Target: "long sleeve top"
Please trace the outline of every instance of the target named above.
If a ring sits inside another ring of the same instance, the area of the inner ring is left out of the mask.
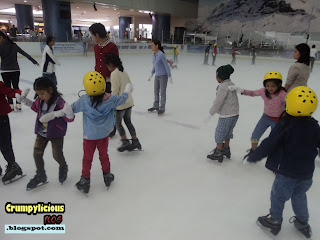
[[[307,86],[307,82],[309,78],[311,69],[310,70],[310,66],[306,66],[308,65],[302,63],[296,62],[290,67],[287,78],[286,83],[287,84],[291,85],[287,92],[289,92],[294,88],[298,86]]]
[[[56,57],[53,55],[53,51],[51,47],[47,45],[46,45],[43,52],[42,57],[42,62],[41,66],[43,74],[44,73],[51,73],[55,72],[55,65],[57,65],[59,66],[60,64]]]
[[[4,40],[0,45],[1,68],[2,71],[18,71],[20,70],[17,59],[17,53],[21,54],[30,60],[33,64],[37,64],[37,61],[34,59],[28,54],[21,49],[17,44],[13,43],[13,44],[6,40]]]
[[[241,94],[244,95],[250,96],[252,97],[259,96],[263,99],[264,103],[264,112],[267,116],[272,117],[274,117],[278,118],[282,114],[285,109],[285,100],[287,93],[283,90],[280,91],[277,95],[275,94],[270,94],[271,99],[267,97],[265,93],[266,89],[267,88],[262,88],[254,91],[246,90]]]
[[[167,77],[171,77],[171,71],[164,53],[160,50],[156,53],[158,54],[153,54],[153,64],[152,75],[155,74],[156,76],[167,75],[169,76]]]

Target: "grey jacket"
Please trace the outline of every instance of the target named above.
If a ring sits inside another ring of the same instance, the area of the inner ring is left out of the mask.
[[[216,98],[213,105],[210,110],[210,114],[213,115],[217,113],[221,115],[227,116],[230,115],[238,115],[239,113],[239,105],[237,93],[236,91],[229,91],[228,86],[232,85],[236,85],[229,79],[226,80],[225,79],[222,83],[221,82],[217,88]]]
[[[298,86],[307,86],[307,84],[310,74],[310,70],[311,72],[310,66],[306,66],[308,65],[302,63],[296,62],[290,67],[287,78],[286,83],[287,84],[291,85],[287,92],[289,93],[292,89]]]
[[[7,40],[4,40],[0,45],[1,66],[1,70],[4,71],[4,70],[11,71],[15,70],[19,71],[20,70],[17,59],[17,53],[19,53],[28,58],[34,64],[38,63],[37,62],[37,61],[33,59],[30,55],[23,51],[17,44],[8,42]]]

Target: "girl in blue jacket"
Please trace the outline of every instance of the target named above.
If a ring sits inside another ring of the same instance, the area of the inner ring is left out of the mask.
[[[282,115],[281,119],[271,132],[269,137],[265,139],[255,151],[249,155],[248,162],[256,162],[267,156],[266,167],[277,174],[271,190],[271,203],[270,214],[258,218],[257,223],[267,234],[277,235],[281,229],[283,211],[285,202],[291,199],[293,210],[296,216],[292,217],[289,221],[307,238],[311,238],[311,228],[308,223],[309,217],[306,192],[311,188],[313,174],[315,167],[315,159],[318,153],[318,148],[320,148],[320,127],[317,121],[310,116],[316,111],[318,101],[316,95],[312,89],[304,86],[293,88],[286,98],[286,110]]]

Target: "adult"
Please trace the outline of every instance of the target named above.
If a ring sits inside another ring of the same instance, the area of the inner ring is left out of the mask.
[[[252,46],[251,48],[252,62],[252,63],[250,64],[255,65],[256,53],[256,51],[255,46]]]
[[[310,74],[310,48],[307,44],[303,43],[296,46],[293,58],[297,60],[290,68],[288,74],[285,86],[285,89],[289,92],[294,88],[298,86],[307,86],[307,82],[309,78]]]
[[[208,65],[208,61],[210,49],[212,45],[210,44],[206,47],[205,51],[204,64],[204,65]]]
[[[95,71],[99,72],[105,79],[106,81],[106,91],[107,93],[111,93],[111,88],[110,77],[111,73],[106,64],[105,65],[105,61],[104,57],[106,53],[113,53],[119,56],[118,47],[107,37],[110,36],[110,31],[108,35],[108,36],[104,25],[100,23],[96,23],[92,25],[91,25],[89,29],[91,36],[93,40],[96,44],[94,47],[95,61]],[[109,137],[113,137],[114,136],[116,131],[116,127],[114,127],[114,130],[110,133]]]
[[[5,34],[0,30],[0,46],[1,68],[1,73],[4,84],[7,86],[14,89],[19,89],[20,68],[17,59],[17,53],[21,54],[30,60],[35,65],[39,66],[38,62],[25,52],[16,44]],[[12,98],[8,97],[8,102],[10,105],[11,109],[14,109],[13,101]],[[16,109],[21,111],[21,103],[16,100]]]
[[[215,65],[216,57],[218,52],[217,51],[217,43],[215,43],[213,49],[212,55],[213,59],[212,66],[217,66]]]
[[[313,45],[310,51],[310,57],[311,69],[311,73],[313,70],[313,66],[315,61],[317,57],[317,54],[318,50],[317,50],[315,45]]]
[[[153,107],[148,109],[149,112],[153,112],[154,110],[158,111],[158,115],[162,115],[165,111],[166,99],[166,90],[168,81],[168,77],[171,84],[173,81],[171,75],[170,67],[169,67],[162,45],[161,47],[161,42],[158,40],[152,40],[151,48],[154,53],[153,56],[153,67],[152,71],[151,76],[148,81],[150,81],[153,74],[155,74],[154,85],[154,100]],[[161,101],[159,97],[159,96],[159,92],[161,96]]]
[[[236,65],[236,55],[240,52],[238,52],[236,47],[234,47],[232,53],[232,59],[231,64]]]
[[[38,36],[36,31],[35,31],[33,27],[30,31],[30,34],[29,32],[32,41],[37,41]]]
[[[12,24],[12,28],[10,30],[10,35],[12,38],[16,38],[18,30],[17,29],[14,24],[13,26]]]
[[[46,40],[46,45],[43,51],[42,58],[42,65],[41,63],[42,71],[42,76],[49,78],[57,87],[57,81],[55,73],[55,65],[61,66],[60,65],[60,64],[56,57],[54,56],[52,47],[55,43],[55,38],[51,36],[48,36]]]

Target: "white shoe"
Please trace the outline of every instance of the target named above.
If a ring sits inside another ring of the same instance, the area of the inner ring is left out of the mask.
[[[20,111],[21,109],[21,103],[16,103],[15,109]]]
[[[14,110],[14,104],[9,104],[12,110]]]

